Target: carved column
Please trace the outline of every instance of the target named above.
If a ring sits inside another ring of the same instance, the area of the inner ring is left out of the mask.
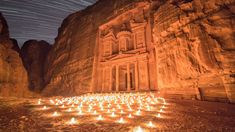
[[[139,63],[135,62],[135,90],[138,91],[139,89],[139,84],[138,71],[138,64]]]
[[[112,90],[112,70],[113,66],[110,66],[109,69],[109,74],[110,72],[109,78],[110,76],[110,80],[109,83],[110,81],[109,88],[109,92],[113,91]]]
[[[104,82],[106,81],[104,81],[105,77],[105,68],[102,68],[102,85],[101,92],[103,92],[105,84]]]
[[[120,91],[119,90],[119,65],[116,65],[116,92]]]
[[[128,63],[127,66],[127,91],[130,91],[130,63]]]

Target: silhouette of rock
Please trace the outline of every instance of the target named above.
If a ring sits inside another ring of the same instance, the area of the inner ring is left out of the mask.
[[[24,65],[28,73],[29,81],[29,86],[30,90],[40,93],[40,92],[44,87],[44,78],[43,80],[44,72],[44,66],[45,60],[47,56],[50,49],[51,49],[51,45],[45,41],[30,40],[25,42],[21,49],[22,58],[24,63]]]

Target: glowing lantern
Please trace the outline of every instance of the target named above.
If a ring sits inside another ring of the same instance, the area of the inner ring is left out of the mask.
[[[48,108],[45,106],[42,108],[45,110]]]
[[[157,116],[159,119],[161,117],[160,113],[158,113]]]
[[[144,131],[139,125],[135,130],[134,128],[134,132],[144,132]]]
[[[59,113],[55,112],[54,111],[53,116],[58,116],[58,114]]]
[[[124,119],[122,117],[117,121],[120,123],[124,123]]]
[[[155,127],[155,126],[151,121],[146,125],[149,127]]]
[[[99,115],[97,119],[98,120],[103,120],[103,119],[102,115]]]
[[[129,113],[128,118],[132,118],[133,116],[130,114]]]
[[[116,116],[114,112],[112,112],[111,116],[114,117]]]
[[[73,117],[72,117],[69,123],[70,124],[75,124],[76,122],[75,118]]]
[[[39,101],[38,99],[38,105],[42,104],[41,103],[40,99]]]
[[[96,109],[93,113],[93,114],[97,114],[97,113]]]

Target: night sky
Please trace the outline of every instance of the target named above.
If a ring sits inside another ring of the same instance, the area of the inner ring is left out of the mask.
[[[90,5],[96,2],[96,0],[0,0],[0,12],[2,12],[8,23],[9,28],[11,37],[17,39],[19,45],[21,46],[26,41],[30,39],[45,40],[53,45],[54,39],[58,33],[58,29],[65,18],[70,14],[85,8]]]

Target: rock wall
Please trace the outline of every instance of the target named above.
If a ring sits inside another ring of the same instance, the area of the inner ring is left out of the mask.
[[[65,19],[62,25],[59,30],[59,34],[53,47],[49,54],[49,56],[45,65],[47,71],[45,76],[45,80],[47,85],[43,93],[45,95],[64,95],[68,96],[73,95],[84,94],[82,93],[92,92],[92,77],[94,73],[93,70],[93,66],[96,62],[95,53],[95,49],[96,39],[98,35],[98,27],[106,22],[111,18],[124,12],[129,8],[133,8],[136,4],[140,4],[140,2],[145,0],[100,0],[95,4],[82,11],[72,14]]]
[[[28,77],[26,71],[24,67],[18,51],[19,51],[19,48],[16,41],[12,39],[9,38],[8,26],[4,18],[0,12],[0,96],[18,96],[20,97],[29,96],[28,85]]]
[[[147,36],[153,38],[153,47],[150,46],[148,50],[154,52],[157,72],[151,74],[152,78],[156,76],[158,90],[165,94],[179,96],[183,98],[195,98],[205,100],[227,101],[234,102],[235,94],[235,82],[234,78],[235,74],[235,51],[234,16],[235,12],[234,4],[234,0],[210,0],[206,1],[200,0],[112,0],[99,0],[97,3],[82,11],[70,15],[64,20],[62,25],[59,30],[58,36],[55,43],[48,55],[45,65],[45,74],[44,78],[46,87],[43,91],[43,95],[49,96],[56,95],[72,96],[94,91],[92,84],[96,84],[93,79],[97,76],[95,65],[97,65],[98,48],[96,44],[99,33],[99,26],[110,21],[117,16],[133,8],[136,8],[143,3],[147,3],[151,5],[151,15],[146,17],[151,17],[145,19],[150,19],[153,36]]]
[[[200,0],[170,0],[161,5],[160,7],[155,9],[154,18],[154,38],[156,46],[158,77],[158,86],[161,91],[167,94],[185,96],[188,98],[196,98],[204,100],[218,100],[235,102],[235,31],[235,0],[206,0],[208,1]]]
[[[21,54],[23,61],[25,67],[27,71],[29,79],[29,86],[30,90],[36,92],[40,93],[43,89],[45,87],[44,84],[44,64],[49,51],[51,49],[51,45],[45,41],[30,40],[26,42],[25,42],[22,48],[21,49]]]

